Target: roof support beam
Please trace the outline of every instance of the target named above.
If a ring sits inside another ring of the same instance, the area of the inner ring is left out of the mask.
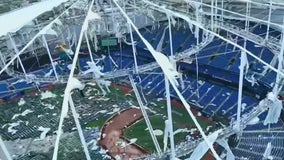
[[[281,45],[280,54],[278,54],[278,70],[283,70],[283,64],[284,48],[284,28],[282,31],[282,36]],[[273,89],[273,93],[276,95],[278,95],[279,91],[280,92],[283,85],[282,83],[281,85],[281,81],[284,77],[282,76],[278,73],[277,73],[276,77],[276,81]],[[284,17],[283,19],[283,25],[284,23]]]
[[[0,138],[0,146],[2,150],[3,151],[5,156],[6,156],[7,160],[12,160],[12,158],[9,152],[8,151],[6,146],[3,140],[2,139],[1,135]]]
[[[268,21],[271,21],[272,7],[272,0],[270,0],[269,10]],[[270,23],[268,23],[267,28],[266,36],[265,39],[267,40],[269,36]]]
[[[80,0],[78,0],[74,3],[62,13],[60,15],[47,25],[34,36],[20,51],[16,53],[16,55],[3,67],[0,71],[0,76],[16,59],[31,45],[32,45],[35,40],[43,34],[46,33],[47,30],[51,28],[52,25],[58,21],[60,17],[61,17],[66,13],[68,13],[69,9],[73,8],[79,1],[80,3]]]
[[[64,97],[62,105],[61,112],[58,129],[57,131],[57,135],[54,148],[53,156],[52,160],[57,160],[58,152],[59,147],[60,137],[63,131],[62,130],[64,118],[67,116],[68,110],[68,102],[70,98],[71,90],[74,89],[73,86],[74,73],[78,59],[79,52],[82,42],[84,34],[84,32],[86,32],[88,27],[88,23],[90,18],[89,16],[91,11],[91,9],[94,3],[94,0],[92,0],[89,6],[89,8],[86,17],[82,26],[77,46],[75,52],[73,60],[72,65],[69,76],[64,94]],[[88,152],[86,153],[85,151],[86,157],[89,160]],[[80,130],[80,127],[76,129]],[[72,114],[74,115],[72,116],[78,116],[76,115]],[[82,141],[82,136],[81,139]]]
[[[190,109],[190,105],[187,103],[185,99],[181,93],[178,89],[176,85],[176,83],[173,78],[168,72],[168,68],[163,64],[161,62],[160,55],[157,53],[156,52],[152,45],[143,37],[137,28],[125,12],[122,8],[118,5],[117,0],[113,0],[113,1],[117,7],[118,7],[122,14],[132,26],[133,28],[151,53],[162,69],[165,75],[169,80],[169,81],[179,97],[186,109],[190,116],[200,132],[206,143],[208,145],[214,156],[217,160],[221,160],[221,159],[213,147],[208,138],[205,134],[202,128],[198,122],[196,118]],[[167,11],[166,13],[168,13]]]
[[[89,54],[92,62],[94,62],[94,61],[91,49],[88,37],[87,32],[84,33],[87,44]]]
[[[136,47],[134,43],[133,34],[131,25],[130,25],[128,21],[128,26],[127,24],[129,31],[131,40],[132,50],[133,54],[132,52],[134,60],[135,72],[138,73],[138,67],[136,55]]]
[[[47,43],[47,41],[45,35],[42,35],[42,38],[44,42],[44,44],[48,53],[49,58],[52,65],[53,70],[57,81],[58,80],[59,80],[55,65],[53,61],[49,47]]]
[[[166,12],[170,13],[175,16],[181,18],[194,25],[197,26],[203,30],[204,30],[217,37],[234,46],[235,46],[241,50],[245,52],[260,62],[266,66],[270,69],[277,73],[282,77],[284,77],[284,73],[281,71],[280,71],[269,64],[243,47],[236,43],[231,40],[228,39],[206,28],[201,24],[196,22],[197,21],[192,20],[187,16],[181,13],[176,12],[160,6],[156,4],[146,0],[144,0],[142,1],[153,6],[152,8],[158,11],[166,13]]]
[[[222,8],[214,6],[212,6],[209,4],[204,3],[192,0],[183,0],[185,1],[192,4],[196,4],[205,6],[210,8],[212,7],[216,9],[216,10],[220,10],[222,13],[222,11],[232,14],[236,16],[239,16],[245,18],[245,15],[243,14],[232,11]],[[279,28],[284,28],[284,26],[281,26],[283,25],[277,23],[271,22],[267,20],[260,19],[255,17],[250,16],[248,17],[251,21],[260,22],[265,24],[269,24]],[[253,1],[250,1],[250,3],[253,3]]]
[[[173,129],[172,114],[172,110],[170,94],[170,88],[169,81],[166,77],[166,76],[164,77],[165,83],[166,93],[167,107],[168,123],[165,123],[165,125],[168,125],[168,129],[170,140],[171,157],[170,158],[174,160],[176,157],[175,151],[174,136]]]
[[[8,35],[13,47],[16,54],[20,53],[19,52],[19,51],[14,40],[11,36],[10,33]],[[26,80],[27,79],[27,75],[24,67],[20,58],[21,57],[17,57],[18,62],[19,62],[23,72],[24,72],[25,76]]]
[[[150,134],[154,144],[157,152],[159,156],[162,152],[160,146],[154,133],[153,128],[150,121],[144,105],[141,99],[141,97],[132,77],[133,76],[129,76],[129,79],[131,83],[132,87],[138,102],[143,116],[145,121]]]

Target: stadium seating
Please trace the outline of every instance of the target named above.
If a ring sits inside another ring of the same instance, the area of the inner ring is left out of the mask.
[[[245,158],[250,159],[258,159],[256,158],[262,159],[263,157],[263,153],[264,153],[267,146],[267,143],[271,142],[272,146],[272,151],[273,159],[280,160],[282,160],[284,156],[284,150],[283,145],[284,141],[283,137],[283,133],[271,133],[263,131],[262,132],[254,133],[243,133],[243,134],[238,145],[235,149],[232,150],[235,155],[237,159]]]

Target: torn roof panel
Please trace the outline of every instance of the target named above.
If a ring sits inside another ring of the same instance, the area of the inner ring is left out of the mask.
[[[1,36],[5,35],[10,32],[15,32],[21,28],[25,25],[29,23],[34,19],[43,13],[47,11],[49,11],[63,3],[69,1],[67,0],[44,0],[46,1],[39,2],[29,6],[16,10],[7,13],[0,16],[0,22],[1,26],[0,31],[0,36]]]

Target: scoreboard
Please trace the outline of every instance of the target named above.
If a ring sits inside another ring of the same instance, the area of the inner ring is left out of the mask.
[[[101,42],[101,46],[105,47],[110,46],[116,46],[117,44],[117,39],[115,38],[111,38],[113,39],[102,39]]]

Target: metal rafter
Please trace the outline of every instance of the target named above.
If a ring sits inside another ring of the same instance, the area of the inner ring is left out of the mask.
[[[64,14],[68,13],[69,9],[73,8],[76,4],[80,2],[80,0],[77,0],[77,1],[73,3],[73,4],[57,17],[47,25],[43,28],[28,42],[20,51],[16,53],[12,59],[11,57],[11,60],[7,63],[6,64],[3,68],[1,68],[0,72],[0,76],[16,59],[27,49],[28,49],[29,46],[33,44],[33,42],[43,34],[46,33],[47,30],[51,28],[53,24],[57,22]]]
[[[199,27],[200,28],[205,31],[208,32],[213,35],[230,44],[234,46],[235,46],[241,50],[245,52],[266,66],[273,71],[277,73],[283,77],[284,77],[284,73],[281,71],[280,71],[266,62],[243,47],[238,44],[237,44],[231,40],[228,39],[216,33],[215,32],[208,29],[204,26],[202,24],[195,22],[197,21],[192,20],[188,17],[185,15],[181,13],[170,10],[166,8],[160,6],[156,4],[146,0],[143,0],[143,2],[144,2],[151,5],[153,9],[163,12],[169,12],[173,15],[177,17],[181,18],[185,20],[189,23]]]
[[[71,106],[72,112],[74,117],[81,141],[83,145],[85,153],[87,160],[90,160],[90,155],[89,155],[87,147],[80,125],[76,116],[79,116],[76,114],[74,114],[75,110],[73,105],[72,107],[73,102],[70,98],[71,96],[71,92],[74,86],[73,85],[74,73],[78,59],[79,52],[82,42],[84,34],[87,31],[90,18],[90,14],[92,7],[94,3],[94,0],[91,1],[91,2],[83,24],[81,28],[81,32],[80,33],[78,42],[75,53],[73,59],[72,65],[69,76],[64,94],[63,102],[62,105],[60,118],[57,133],[54,150],[52,160],[57,160],[58,152],[59,147],[60,137],[63,131],[62,130],[64,118],[67,116],[68,110],[68,101]]]
[[[147,47],[151,53],[162,69],[166,77],[167,77],[173,88],[179,97],[186,109],[190,116],[200,132],[206,143],[208,145],[214,156],[217,160],[220,160],[220,158],[211,144],[208,138],[205,134],[202,128],[194,115],[190,109],[190,105],[187,103],[185,99],[181,93],[178,89],[175,83],[169,74],[168,74],[163,65],[159,63],[157,53],[153,52],[155,50],[150,43],[146,40],[144,38],[140,33],[137,28],[122,8],[118,5],[117,0],[113,0],[113,1],[117,7],[118,7],[122,14],[132,26],[133,28],[144,43]]]
[[[134,81],[133,77],[131,76],[129,76],[129,79],[131,83],[132,87],[138,102],[140,108],[145,121],[149,131],[154,144],[158,155],[161,155],[162,151],[156,137],[154,133],[153,128],[150,121],[145,107],[141,99],[141,97]]]

